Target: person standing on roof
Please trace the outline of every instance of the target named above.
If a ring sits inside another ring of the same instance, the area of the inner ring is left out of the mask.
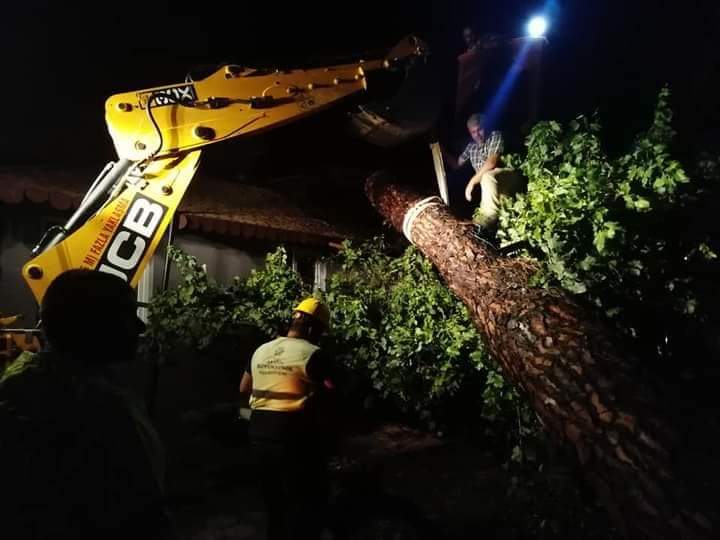
[[[457,158],[447,152],[443,152],[445,160],[451,169],[458,169],[469,161],[476,172],[466,185],[465,194],[466,201],[472,201],[474,189],[480,184],[482,190],[480,206],[476,214],[476,221],[485,229],[492,229],[496,226],[501,196],[514,194],[520,189],[521,185],[520,177],[514,169],[501,167],[501,157],[504,147],[502,132],[495,130],[487,134],[485,124],[485,116],[475,113],[468,118],[466,126],[472,140],[466,146],[461,155]]]
[[[261,469],[261,476],[268,514],[268,539],[317,539],[320,535],[322,509],[327,499],[327,458],[330,434],[325,432],[320,420],[323,415],[320,405],[323,393],[333,388],[330,362],[318,345],[319,339],[328,328],[330,317],[329,309],[314,297],[303,300],[294,310],[288,333],[260,346],[253,354],[240,382],[240,393],[248,394],[251,411],[249,434],[252,445]]]

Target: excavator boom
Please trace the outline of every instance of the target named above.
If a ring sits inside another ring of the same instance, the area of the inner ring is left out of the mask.
[[[196,149],[209,144],[278,127],[289,122],[312,114],[366,88],[365,68],[362,63],[304,70],[266,72],[234,66],[225,66],[203,80],[115,95],[106,101],[106,121],[119,156],[134,162]]]
[[[267,71],[226,65],[201,80],[112,95],[105,103],[106,122],[120,160],[107,167],[95,181],[79,207],[63,227],[58,227],[43,238],[34,251],[35,257],[23,267],[23,275],[39,304],[49,285],[57,275],[71,268],[86,268],[115,274],[136,286],[175,213],[197,169],[201,148],[214,143],[275,128],[320,111],[367,87],[366,74],[372,70],[389,68],[406,58],[426,54],[426,46],[418,39],[411,36],[402,40],[386,58],[317,68]]]
[[[114,95],[105,102],[106,122],[119,157],[135,162],[197,149],[206,145],[279,127],[290,122],[316,113],[346,98],[367,88],[366,74],[371,71],[390,68],[408,57],[426,54],[426,46],[418,39],[410,35],[392,49],[387,58],[308,69],[276,70],[260,70],[227,64],[200,81],[187,80],[183,83]]]

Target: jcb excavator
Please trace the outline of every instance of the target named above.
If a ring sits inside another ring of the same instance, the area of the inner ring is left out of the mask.
[[[411,35],[404,39],[383,58],[311,69],[267,70],[225,65],[202,80],[187,79],[182,83],[113,95],[105,103],[106,123],[119,159],[107,165],[93,183],[78,208],[63,226],[50,228],[33,251],[33,258],[23,267],[22,274],[39,304],[54,277],[69,269],[87,268],[119,276],[135,287],[171,221],[197,169],[202,148],[208,145],[269,130],[321,111],[341,100],[367,88],[367,74],[374,70],[390,69],[406,60],[426,56],[426,44]],[[6,342],[17,345],[18,340],[7,337],[12,331],[5,328]]]

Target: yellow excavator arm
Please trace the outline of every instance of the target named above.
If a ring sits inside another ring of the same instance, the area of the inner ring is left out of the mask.
[[[385,58],[304,70],[267,71],[227,65],[201,80],[118,94],[109,98],[105,104],[106,122],[119,158],[117,162],[108,165],[96,179],[80,206],[64,226],[48,231],[34,251],[35,257],[23,267],[23,275],[39,304],[52,279],[71,268],[86,268],[116,274],[135,286],[169,225],[197,168],[201,148],[210,144],[275,128],[320,111],[367,87],[366,75],[369,71],[387,68],[407,57],[426,54],[425,45],[414,36],[401,41]]]
[[[208,144],[277,127],[321,110],[344,98],[365,88],[367,65],[360,63],[305,70],[267,72],[227,65],[203,80],[111,96],[106,103],[106,120],[119,157],[135,162],[198,149]]]

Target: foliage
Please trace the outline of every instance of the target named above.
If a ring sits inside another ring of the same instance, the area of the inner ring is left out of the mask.
[[[290,319],[292,307],[304,296],[309,295],[309,288],[302,281],[298,273],[289,266],[286,251],[279,247],[276,251],[267,255],[265,267],[259,270],[254,270],[247,279],[243,282],[236,278],[232,290],[233,297],[238,301],[233,313],[233,320],[253,324],[259,328],[269,337],[274,337],[285,327]]]
[[[177,268],[179,279],[177,286],[156,295],[151,303],[148,330],[148,337],[159,348],[161,355],[169,354],[178,345],[200,351],[205,350],[220,336],[234,333],[240,326],[250,324],[256,326],[268,337],[275,335],[289,319],[292,306],[306,291],[300,277],[287,265],[287,253],[282,247],[267,255],[265,268],[254,270],[245,281],[236,277],[231,286],[219,284],[208,276],[205,265],[201,265],[195,257],[188,255],[176,248],[171,248],[170,256]]]
[[[703,282],[697,278],[716,256],[706,232],[689,233],[694,205],[703,193],[705,182],[691,182],[682,166],[670,153],[674,132],[671,126],[672,113],[669,106],[669,89],[660,92],[652,124],[648,130],[638,136],[628,152],[613,159],[604,152],[601,139],[601,126],[596,118],[579,117],[563,128],[558,122],[542,122],[536,125],[526,141],[527,151],[524,156],[511,156],[510,163],[522,171],[529,181],[527,194],[520,195],[513,201],[504,201],[501,211],[499,236],[503,243],[526,241],[543,269],[536,279],[542,285],[558,285],[598,306],[632,337],[644,332],[655,334],[649,341],[656,343],[666,338],[674,324],[667,314],[674,312],[679,317],[699,317]],[[645,318],[648,313],[662,314],[664,323]],[[705,168],[712,170],[711,162]]]
[[[16,377],[27,371],[38,370],[35,354],[25,351],[7,364],[2,366],[2,370],[0,372],[0,384],[11,378]]]
[[[465,308],[442,283],[429,262],[412,247],[399,257],[388,256],[381,238],[358,246],[346,242],[333,263],[335,269],[324,297],[332,312],[331,331],[323,344],[345,368],[366,381],[364,386],[382,400],[432,425],[435,414],[446,399],[458,395],[463,386],[481,388],[473,400],[487,418],[498,418],[506,409],[513,410],[516,396],[487,357]],[[292,306],[310,291],[288,264],[285,250],[281,248],[267,255],[265,268],[256,270],[245,280],[236,278],[230,287],[219,284],[209,277],[204,267],[195,258],[175,249],[170,252],[179,274],[179,285],[154,297],[150,311],[149,336],[162,352],[168,354],[178,345],[202,351],[223,335],[233,334],[241,325],[254,324],[269,338],[281,332],[289,320]]]
[[[413,247],[409,247],[400,258],[387,255],[380,239],[357,246],[345,243],[337,261],[340,269],[331,277],[326,296],[333,314],[332,342],[334,346],[350,367],[366,372],[373,387],[383,398],[390,399],[403,410],[414,411],[427,419],[442,401],[458,394],[462,387],[472,381],[483,380],[483,415],[493,418],[516,398],[490,361],[465,308],[440,280],[429,261]],[[476,399],[476,405],[480,406],[481,400]]]
[[[205,349],[216,336],[225,330],[226,318],[214,316],[217,310],[222,314],[229,303],[228,295],[207,274],[205,266],[201,264],[194,258],[171,246],[169,256],[176,265],[179,276],[179,282],[177,286],[154,296],[149,308],[149,321],[146,335],[157,345],[162,356],[171,353],[176,345],[194,346],[199,350]]]

